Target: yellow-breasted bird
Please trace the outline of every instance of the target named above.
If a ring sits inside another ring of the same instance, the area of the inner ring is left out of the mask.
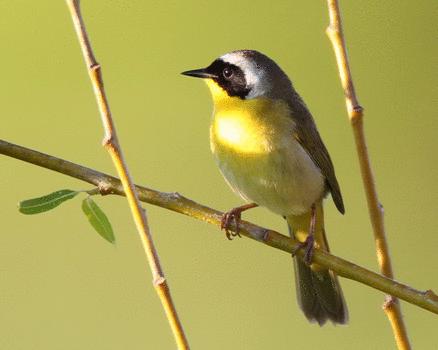
[[[263,206],[287,219],[290,233],[306,247],[305,260],[295,256],[294,262],[298,303],[309,321],[323,325],[327,320],[344,325],[348,320],[348,312],[337,276],[333,272],[310,262],[313,246],[329,251],[324,229],[323,199],[330,192],[338,210],[343,214],[345,210],[340,190],[329,154],[318,132],[312,115],[287,76],[275,62],[263,54],[253,50],[237,50],[221,56],[206,68],[187,71],[181,74],[204,79],[213,95],[214,110],[210,133],[211,150],[224,177],[231,188],[245,200],[248,204],[233,209],[223,216],[223,225],[229,238],[228,226],[232,220],[236,220],[236,228],[242,211],[257,206]]]

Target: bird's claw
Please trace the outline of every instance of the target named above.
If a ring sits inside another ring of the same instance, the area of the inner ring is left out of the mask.
[[[221,219],[221,230],[225,230],[225,233],[228,240],[232,240],[235,236],[241,237],[240,233],[239,232],[239,223],[241,219],[241,209],[239,207],[231,209],[229,212],[224,213]],[[234,232],[230,231],[230,227],[233,221],[234,221],[235,228]]]
[[[307,265],[311,265],[313,256],[314,246],[314,236],[309,234],[304,242],[300,242],[297,247],[293,250],[292,255],[293,256],[295,256],[300,249],[304,249],[304,253],[303,260]]]

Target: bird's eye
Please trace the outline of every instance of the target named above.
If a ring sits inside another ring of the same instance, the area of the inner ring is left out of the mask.
[[[227,79],[231,78],[231,77],[233,74],[233,72],[231,68],[227,67],[223,69],[223,76]]]

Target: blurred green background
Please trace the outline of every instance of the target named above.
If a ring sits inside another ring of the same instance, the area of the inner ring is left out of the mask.
[[[333,253],[376,271],[377,267],[374,247],[354,145],[331,46],[324,32],[329,19],[324,1],[158,1],[111,1],[82,1],[83,12],[95,51],[103,70],[107,91],[125,154],[136,182],[162,191],[177,191],[195,200],[223,211],[241,203],[222,179],[209,152],[208,131],[212,105],[204,83],[178,75],[181,71],[205,66],[222,53],[241,48],[255,48],[274,58],[286,71],[309,106],[334,161],[346,205],[346,216],[338,214],[331,200],[327,201],[326,222]],[[174,342],[151,282],[151,277],[124,198],[95,198],[109,216],[118,239],[114,247],[98,237],[80,211],[80,199],[73,200],[48,213],[34,216],[19,215],[15,204],[20,200],[35,197],[63,188],[90,189],[85,183],[6,157],[0,157],[0,188],[2,221],[0,239],[0,349],[175,349]],[[412,2],[389,1],[341,2],[353,74],[360,101],[366,110],[366,131],[381,200],[385,207],[387,231],[397,279],[419,289],[438,289],[437,220],[438,187],[437,134],[438,1]],[[146,204],[155,241],[179,311],[193,349],[395,349],[390,327],[381,307],[384,297],[380,292],[348,280],[342,280],[350,311],[350,324],[346,327],[309,325],[296,305],[291,256],[244,238],[229,242],[216,227]],[[0,138],[114,174],[110,159],[101,146],[102,126],[66,5],[63,1],[0,1],[1,82],[0,87],[2,123]],[[415,349],[430,349],[438,343],[438,316],[403,302],[403,311]],[[263,209],[255,209],[244,217],[264,226],[286,232],[284,221]]]

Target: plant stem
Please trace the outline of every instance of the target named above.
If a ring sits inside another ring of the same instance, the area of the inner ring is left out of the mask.
[[[432,290],[422,291],[413,288],[368,270],[355,264],[315,248],[312,260],[317,263],[332,270],[341,276],[361,283],[404,300],[438,315],[438,297]],[[0,153],[44,168],[49,169],[86,182],[96,186],[102,195],[114,194],[124,196],[124,190],[119,179],[86,167],[27,148],[0,140]],[[139,198],[141,201],[186,215],[220,227],[223,213],[193,201],[177,193],[166,193],[140,186],[136,186]],[[239,232],[243,235],[277,249],[290,253],[294,252],[300,243],[295,240],[274,231],[263,228],[242,220],[239,224]],[[298,250],[298,254],[303,254],[302,250]]]
[[[363,124],[363,110],[358,101],[355,91],[348,60],[339,7],[337,0],[328,0],[328,4],[330,23],[326,31],[334,49],[341,81],[345,96],[348,115],[352,126],[367,201],[370,219],[373,227],[377,258],[380,268],[382,274],[387,277],[393,279],[393,273],[388,245],[384,225],[384,213],[383,208],[379,201],[375,181],[367,148]],[[398,299],[393,296],[387,296],[383,308],[390,322],[398,348],[401,350],[407,350],[411,349],[406,327],[404,323]]]
[[[88,71],[99,108],[105,133],[103,144],[110,155],[123,185],[123,190],[126,195],[132,215],[151,269],[153,277],[153,284],[161,302],[169,322],[178,347],[178,349],[189,349],[189,347],[184,331],[171,296],[169,288],[160,264],[158,254],[156,250],[148,224],[146,214],[139,201],[135,186],[132,180],[120,146],[111,112],[104,88],[101,67],[96,60],[85,27],[80,10],[80,0],[66,0],[73,20],[74,26]]]

